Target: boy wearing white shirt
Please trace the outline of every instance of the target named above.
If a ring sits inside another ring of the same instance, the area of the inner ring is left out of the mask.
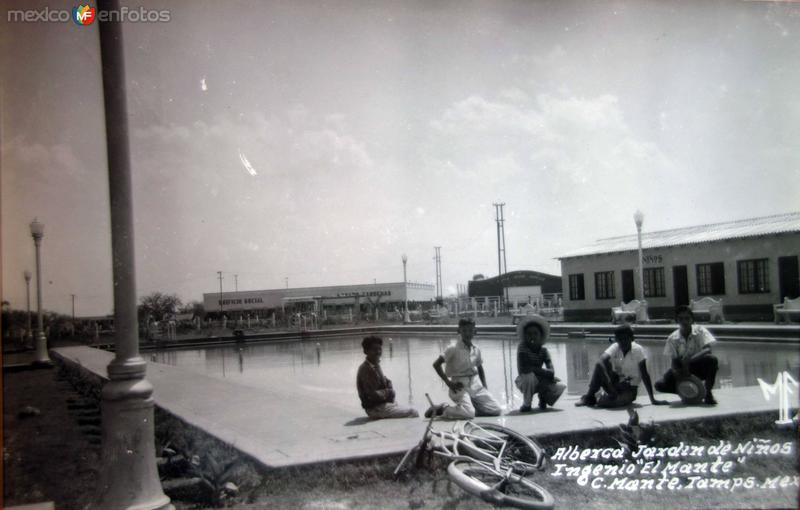
[[[704,327],[694,324],[694,316],[692,310],[687,306],[679,306],[676,310],[676,319],[680,327],[667,338],[664,353],[672,359],[672,366],[655,385],[656,390],[666,393],[677,393],[677,380],[690,374],[699,377],[704,383],[706,392],[704,400],[704,404],[713,405],[717,404],[712,392],[718,368],[718,359],[711,354],[711,347],[716,341],[712,334]]]
[[[615,331],[615,342],[601,356],[593,371],[588,390],[575,405],[580,406],[593,406],[609,408],[627,406],[636,400],[639,382],[643,381],[652,405],[665,405],[669,402],[654,399],[652,384],[646,365],[646,357],[643,347],[634,341],[634,335],[630,325],[625,324],[618,327]],[[602,389],[599,399],[595,395]]]
[[[479,416],[499,416],[502,410],[499,404],[489,392],[486,383],[482,362],[481,351],[471,342],[476,333],[475,322],[469,318],[461,318],[457,329],[461,339],[450,346],[436,360],[433,364],[435,371],[448,387],[452,405],[442,404],[429,408],[424,415],[428,417],[434,414],[443,418],[457,420],[462,419],[467,420]]]

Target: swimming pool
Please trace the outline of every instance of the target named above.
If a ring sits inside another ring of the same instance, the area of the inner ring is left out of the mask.
[[[237,345],[188,350],[167,350],[150,353],[150,361],[181,367],[238,384],[268,390],[272,387],[291,388],[292,394],[302,399],[332,401],[357,413],[361,412],[355,386],[356,370],[364,358],[359,337],[308,339],[298,341]],[[432,364],[455,337],[384,336],[382,365],[384,373],[392,380],[399,403],[411,405],[421,411],[427,409],[426,392],[436,401],[446,401],[447,390],[432,368]],[[772,383],[779,372],[785,370],[795,373],[800,365],[800,352],[795,345],[738,342],[724,343],[715,344],[714,351],[720,362],[716,387],[736,387],[757,385],[758,377]],[[521,396],[512,383],[516,373],[516,339],[511,337],[479,337],[474,342],[481,348],[488,388],[506,410],[518,408],[521,403]],[[566,340],[547,342],[556,373],[568,386],[566,400],[585,391],[593,364],[608,344],[594,340]],[[664,341],[640,341],[648,353],[648,368],[654,382],[669,366],[669,359],[662,354]],[[647,395],[642,387],[639,395]]]

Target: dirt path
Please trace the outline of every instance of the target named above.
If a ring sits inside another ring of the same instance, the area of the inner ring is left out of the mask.
[[[77,509],[85,507],[94,491],[100,448],[99,410],[92,402],[82,398],[67,381],[59,378],[56,369],[41,369],[4,373],[3,387],[4,463],[3,499],[6,506],[48,501],[57,502],[58,509]]]

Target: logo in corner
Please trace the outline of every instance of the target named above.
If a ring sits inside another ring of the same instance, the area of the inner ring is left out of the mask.
[[[83,4],[73,8],[72,13],[72,18],[74,22],[78,25],[85,26],[92,24],[94,22],[96,15],[96,9],[92,7],[88,4]]]

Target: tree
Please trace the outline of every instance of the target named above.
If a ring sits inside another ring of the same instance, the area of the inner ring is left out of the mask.
[[[183,306],[180,310],[181,313],[192,313],[194,317],[199,317],[203,318],[205,314],[204,305],[203,303],[196,301],[192,301]]]
[[[141,298],[138,312],[140,319],[160,321],[177,312],[182,305],[181,299],[176,294],[166,294],[159,292],[155,292]]]

